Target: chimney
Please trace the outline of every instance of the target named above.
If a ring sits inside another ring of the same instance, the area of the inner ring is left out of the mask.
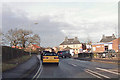
[[[103,33],[103,37],[101,38],[106,38],[104,34]]]
[[[78,40],[77,36],[76,38],[75,36],[74,40]]]
[[[68,40],[68,36],[67,38],[66,36],[64,41],[67,41]]]
[[[115,38],[115,36],[116,35],[112,34],[112,38]]]

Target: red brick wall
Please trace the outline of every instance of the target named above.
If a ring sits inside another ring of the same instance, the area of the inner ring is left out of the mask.
[[[96,50],[92,52],[104,52],[104,44],[99,44],[97,45],[92,45],[92,49],[94,46],[96,49]],[[99,46],[99,47],[98,48],[98,46]]]
[[[113,50],[117,51],[116,52],[120,51],[119,49],[118,51],[118,44],[120,44],[120,38],[119,38],[117,39],[116,39],[112,41],[113,43],[112,48],[113,46]]]

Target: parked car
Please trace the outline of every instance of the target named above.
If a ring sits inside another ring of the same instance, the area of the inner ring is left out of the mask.
[[[56,63],[58,66],[59,62],[59,58],[58,55],[54,52],[45,52],[43,55],[43,57],[42,64],[47,63]]]
[[[110,49],[105,51],[102,53],[102,58],[110,57],[108,58],[112,57],[115,57],[116,54],[115,51],[116,50]]]
[[[111,49],[110,48],[107,52],[112,56],[110,57],[115,57],[116,53],[115,50]]]
[[[67,51],[59,51],[57,52],[58,56],[62,58],[66,58],[69,57],[70,59],[71,55],[70,53],[67,49]]]

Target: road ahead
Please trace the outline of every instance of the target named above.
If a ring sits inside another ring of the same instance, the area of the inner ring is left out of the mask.
[[[118,78],[118,65],[112,64],[108,64],[96,62],[87,61],[83,61],[69,58],[70,59],[60,59],[60,62],[58,66],[53,64],[48,64],[40,66],[40,71],[38,75],[37,74],[37,78],[101,78],[99,79],[105,78],[109,78],[107,79],[114,78]]]

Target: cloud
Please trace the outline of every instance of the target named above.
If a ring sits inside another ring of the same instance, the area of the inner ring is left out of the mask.
[[[61,1],[57,0],[16,0],[18,1],[14,0],[5,0],[2,2],[118,2],[120,0],[59,0]]]
[[[21,10],[19,14],[19,11],[18,13],[16,12],[15,14],[14,10],[13,10],[9,7],[5,5],[4,7],[3,5],[3,9],[2,14],[3,12],[2,18],[3,24],[3,28],[2,28],[4,33],[5,33],[12,28],[12,29],[19,28],[17,29],[21,28],[24,29],[31,30],[35,33],[40,35],[41,39],[41,46],[58,46],[60,42],[61,43],[62,42],[65,36],[64,35],[59,29],[61,28],[58,28],[62,26],[60,25],[66,25],[68,24],[57,22],[52,22],[50,21],[50,17],[48,16],[43,16],[38,18],[40,19],[36,20],[33,20],[29,19],[26,15],[28,14],[24,15],[23,14],[27,12],[23,12]],[[36,22],[39,24],[34,24]]]
[[[63,41],[65,36],[71,37],[72,38],[76,36],[80,38],[78,39],[82,42],[86,42],[88,37],[93,41],[96,42],[98,42],[103,34],[108,35],[113,35],[111,34],[115,33],[115,28],[117,28],[117,10],[116,5],[114,5],[111,3],[91,3],[91,5],[88,1],[87,3],[72,3],[74,4],[68,3],[29,3],[31,4],[23,3],[8,3],[3,5],[3,13],[2,17],[3,25],[3,31],[6,32],[10,29],[13,28],[21,28],[31,30],[35,33],[39,34],[41,38],[41,45],[44,46],[54,46],[58,45]],[[33,24],[37,22],[39,24]]]

